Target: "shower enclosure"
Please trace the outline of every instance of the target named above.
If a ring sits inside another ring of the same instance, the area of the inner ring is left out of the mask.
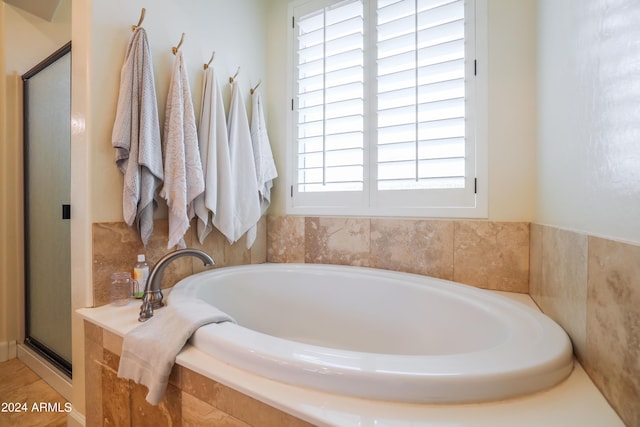
[[[22,76],[24,96],[24,186],[25,240],[25,343],[47,359],[70,377],[72,365],[71,336],[70,221],[71,214],[70,197],[70,148],[71,44],[68,43]]]

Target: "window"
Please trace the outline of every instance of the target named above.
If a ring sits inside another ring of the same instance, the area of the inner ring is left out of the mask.
[[[477,129],[477,98],[475,5],[473,1],[455,0],[349,0],[337,1],[307,0],[294,3],[291,7],[292,114],[289,147],[291,197],[288,207],[290,213],[313,214],[479,217],[486,216],[486,146]]]

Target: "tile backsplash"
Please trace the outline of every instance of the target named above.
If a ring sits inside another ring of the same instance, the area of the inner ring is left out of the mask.
[[[482,288],[527,293],[529,277],[529,222],[503,222],[413,219],[272,216],[271,216],[268,218],[267,257],[269,262],[292,262],[325,263],[371,267],[421,274],[449,280],[453,280]]]
[[[260,220],[256,243],[247,250],[244,239],[231,246],[216,229],[201,246],[193,233],[186,237],[188,246],[200,248],[212,255],[218,266],[268,262],[297,263],[325,263],[372,267],[427,275],[488,289],[529,293],[544,312],[560,324],[571,337],[576,355],[592,379],[627,425],[640,427],[640,281],[640,246],[601,238],[549,226],[525,222],[374,218],[270,216]],[[156,220],[154,235],[145,252],[134,230],[120,222],[93,224],[93,265],[94,306],[108,303],[109,276],[113,271],[130,271],[138,253],[146,253],[151,265],[165,254],[168,228],[166,220]],[[198,259],[182,258],[167,268],[163,288],[170,286],[181,278],[205,268]]]
[[[100,306],[109,303],[110,274],[117,271],[132,271],[138,254],[145,254],[150,266],[154,265],[159,259],[171,250],[166,247],[168,239],[168,220],[154,220],[154,232],[145,250],[135,230],[122,222],[93,223],[93,306]],[[185,245],[203,250],[214,258],[216,265],[212,268],[227,266],[266,262],[266,216],[258,222],[257,238],[251,249],[247,249],[245,236],[232,246],[220,232],[214,229],[205,240],[201,245],[196,237],[194,223],[185,236]],[[163,275],[162,288],[170,287],[182,278],[205,269],[201,260],[191,257],[184,257],[176,260],[168,265]]]
[[[593,381],[628,426],[640,426],[640,246],[543,225],[531,224],[531,263],[530,294],[543,311],[561,325],[571,337],[576,355]]]
[[[192,230],[184,237],[188,246],[203,249],[215,259],[216,267],[266,262],[325,263],[372,267],[421,274],[456,281],[483,288],[527,293],[529,277],[529,224],[523,222],[460,221],[447,220],[269,216],[260,220],[256,243],[248,250],[244,238],[232,245],[215,229],[201,246]],[[111,272],[131,270],[139,253],[145,253],[151,266],[169,251],[166,247],[168,228],[168,220],[155,220],[154,233],[145,249],[135,231],[122,222],[94,223],[93,228],[93,285],[94,307],[109,303],[109,285]],[[185,257],[169,264],[161,286],[165,289],[187,275],[203,270],[202,263],[197,259]]]

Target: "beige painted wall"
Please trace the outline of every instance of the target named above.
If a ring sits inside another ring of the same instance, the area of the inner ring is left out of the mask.
[[[536,164],[535,154],[536,138],[536,35],[537,31],[536,0],[488,0],[488,23],[489,77],[488,100],[489,180],[489,219],[496,221],[532,221],[535,210]]]
[[[250,88],[262,80],[261,91],[269,90],[270,84],[266,74],[266,23],[263,17],[267,12],[267,2],[260,0],[212,1],[200,0],[188,2],[158,1],[123,1],[94,1],[91,16],[91,34],[87,35],[89,43],[90,90],[90,110],[86,120],[91,122],[89,135],[91,148],[90,161],[92,166],[91,181],[91,217],[93,221],[122,221],[121,187],[122,178],[114,163],[114,151],[111,145],[111,134],[115,113],[121,68],[132,25],[137,23],[142,6],[147,8],[144,23],[153,57],[161,127],[163,122],[167,90],[174,57],[170,49],[177,45],[183,32],[187,34],[181,49],[186,60],[197,119],[200,110],[203,64],[209,60],[212,50],[216,52],[213,66],[227,106],[230,98],[229,78],[241,67],[238,81],[250,113]]]
[[[68,42],[71,37],[71,0],[62,0],[61,4],[50,22],[29,13],[16,7],[4,4],[5,10],[5,21],[2,25],[6,32],[6,67],[7,73],[16,72],[21,75],[36,65],[42,60]]]
[[[11,280],[8,269],[9,259],[8,252],[10,245],[8,237],[10,217],[6,208],[11,201],[7,191],[7,185],[0,185],[0,205],[4,208],[0,210],[0,302],[0,310],[1,314],[0,319],[0,361],[4,361],[13,356],[9,351],[9,342],[15,340],[15,334],[9,331],[17,329],[13,326],[16,316],[7,308],[7,301],[14,299],[12,292],[15,286],[8,286]],[[0,102],[0,184],[8,183],[8,164],[9,155],[6,140],[6,102]],[[5,70],[5,34],[4,25],[0,31],[0,69]],[[0,77],[0,99],[6,99],[6,76]],[[4,5],[0,3],[0,22],[4,23]]]
[[[595,235],[636,243],[640,243],[640,105],[640,54],[637,41],[640,37],[640,3],[633,0],[618,1],[613,4],[602,1],[567,1],[539,0],[538,10],[541,27],[538,37],[538,71],[539,77],[538,102],[538,181],[536,222]]]

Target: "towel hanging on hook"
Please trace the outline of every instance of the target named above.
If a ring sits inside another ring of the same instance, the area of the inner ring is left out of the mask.
[[[240,70],[240,68],[239,66],[236,72],[233,76],[229,78],[229,83],[232,84],[233,84],[234,81],[238,75]]]
[[[142,8],[140,17],[138,22],[137,25],[132,25],[132,32],[136,30],[139,26],[140,27],[143,21],[145,16],[146,10],[145,8]]]
[[[253,95],[256,89],[260,86],[261,82],[261,80],[259,80],[259,81],[252,89],[251,87],[250,94]]]
[[[176,54],[183,43],[185,37],[185,33],[182,33],[181,39],[180,40],[177,46],[172,48],[172,52],[175,56]]]
[[[215,51],[213,51],[210,59],[207,64],[206,62],[204,65],[204,70],[207,70],[212,62],[214,58],[215,54]]]

